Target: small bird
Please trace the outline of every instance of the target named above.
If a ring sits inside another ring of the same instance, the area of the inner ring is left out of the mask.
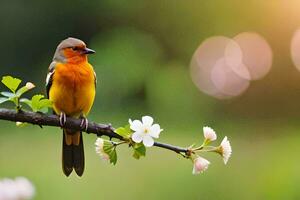
[[[87,130],[88,126],[88,121],[86,118],[94,102],[96,90],[96,81],[97,83],[96,75],[92,66],[88,61],[87,54],[95,54],[94,50],[87,48],[85,43],[78,39],[69,37],[61,42],[57,47],[52,61],[49,67],[46,82],[47,97],[52,101],[54,113],[60,116],[60,124],[62,128],[66,122],[66,117],[81,118],[81,127]],[[62,165],[63,171],[66,176],[70,175],[74,168],[78,177],[83,175],[85,162],[84,159],[84,153],[83,140],[81,131],[76,131],[67,129],[63,129],[62,156]]]

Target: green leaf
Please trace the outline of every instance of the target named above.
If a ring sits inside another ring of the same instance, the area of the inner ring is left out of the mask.
[[[30,90],[25,86],[24,86],[22,87],[18,90],[17,90],[16,94],[19,98],[21,96],[28,91]]]
[[[103,144],[103,148],[104,152],[108,154],[113,150],[114,146],[110,141],[104,140]]]
[[[40,108],[39,104],[40,100],[40,99],[44,98],[44,95],[37,94],[39,95],[34,95],[31,100],[31,107],[34,112],[38,112]]]
[[[40,107],[39,112],[45,113],[44,114],[48,113],[48,110],[50,110],[46,107],[42,108],[41,109]]]
[[[110,160],[110,164],[111,163],[115,165],[117,162],[117,154],[115,146],[113,145],[111,141],[104,140],[103,147],[104,152],[109,155]]]
[[[34,95],[31,100],[24,98],[20,99],[20,102],[25,103],[31,108],[33,112],[38,112],[47,113],[49,109],[47,109],[52,107],[52,102],[48,99],[43,99],[44,97],[44,95],[37,94],[39,95]]]
[[[7,87],[14,93],[15,93],[21,82],[21,80],[17,78],[14,78],[10,76],[5,76],[3,77],[1,82]]]
[[[138,143],[134,144],[133,146],[134,152],[133,157],[137,159],[140,159],[141,156],[145,156],[146,154],[146,150],[145,146],[141,143],[136,144]]]
[[[132,133],[131,128],[130,130],[130,125],[126,125],[125,127],[120,127],[115,130],[116,133],[124,138],[128,138],[126,139],[130,138],[130,137]]]
[[[52,107],[52,102],[48,99],[43,99],[39,101],[39,108],[41,109],[45,108]]]
[[[18,103],[16,94],[9,92],[1,92],[2,95],[9,98],[7,98],[7,101],[10,101],[13,102],[16,106]]]
[[[132,131],[129,124],[128,124],[124,127],[125,129],[125,130],[131,134],[132,132]]]
[[[11,98],[11,97],[15,97],[16,95],[14,93],[8,92],[1,92],[1,93],[3,96]]]
[[[114,166],[117,162],[117,153],[115,147],[114,150],[109,154],[110,160],[110,164],[111,162]]]
[[[5,103],[3,102],[9,101],[9,99],[5,97],[0,97],[0,104]]]
[[[20,98],[20,102],[25,103],[30,107],[31,107],[31,100],[30,100],[26,98],[22,98],[21,100]]]

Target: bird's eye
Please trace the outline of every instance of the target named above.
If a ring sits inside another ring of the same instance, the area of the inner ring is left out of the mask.
[[[78,49],[78,47],[72,47],[73,52],[74,51],[77,51]]]

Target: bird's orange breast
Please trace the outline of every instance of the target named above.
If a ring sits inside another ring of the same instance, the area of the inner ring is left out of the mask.
[[[58,114],[63,112],[70,116],[77,117],[82,114],[87,115],[89,112],[93,104],[95,96],[95,81],[94,72],[92,67],[89,63],[85,62],[80,64],[58,63],[55,68],[55,72],[53,76],[53,82],[51,88],[49,92],[49,97],[53,104],[54,111]]]

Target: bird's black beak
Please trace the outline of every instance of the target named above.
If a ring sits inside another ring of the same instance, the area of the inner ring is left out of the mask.
[[[97,52],[93,50],[88,48],[84,48],[82,53],[85,54],[93,54]]]

